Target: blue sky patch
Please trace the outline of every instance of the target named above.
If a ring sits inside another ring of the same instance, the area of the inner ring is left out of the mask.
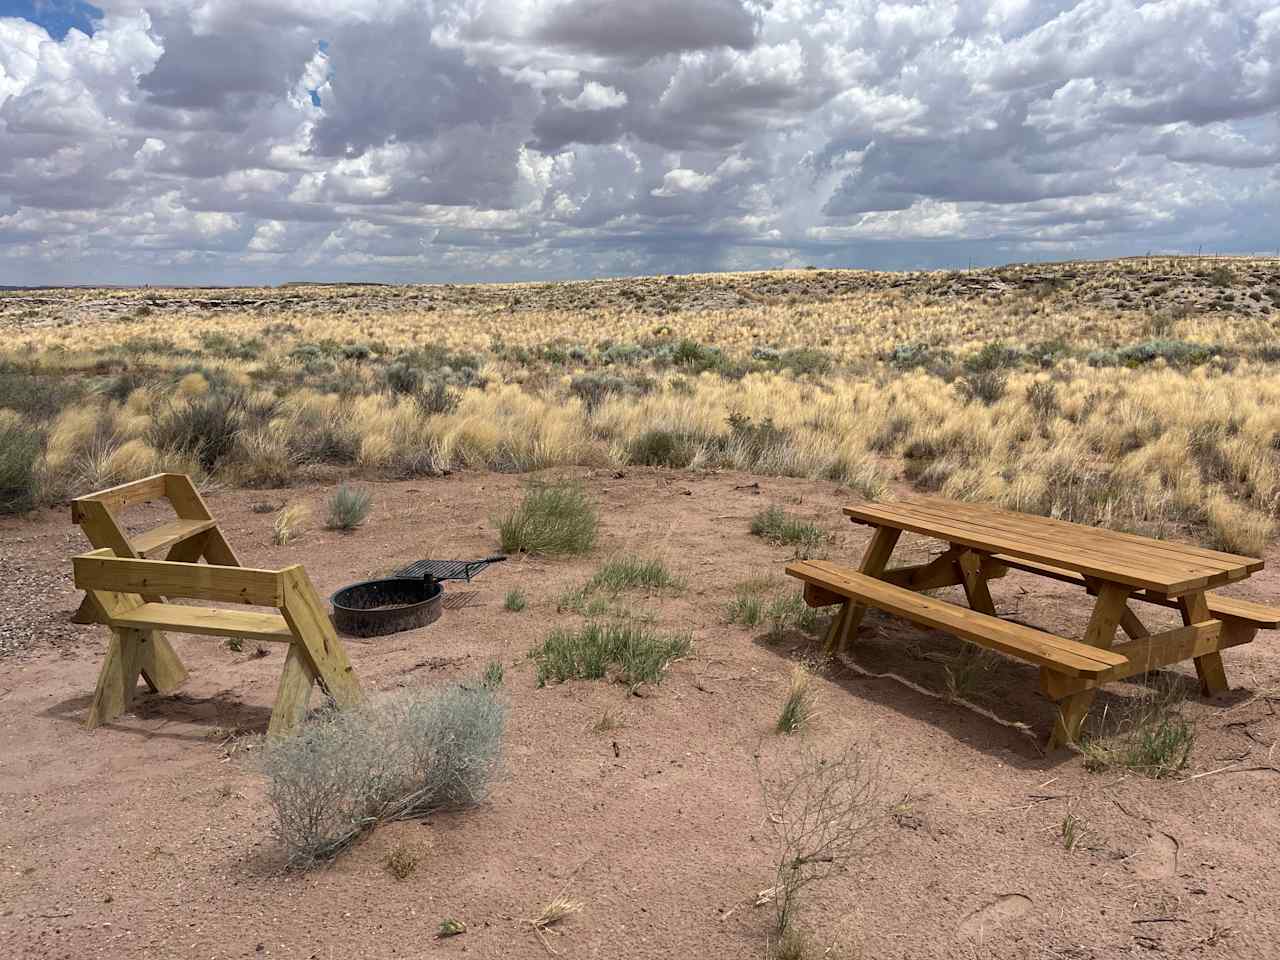
[[[70,29],[77,29],[89,35],[94,33],[93,21],[102,17],[103,10],[81,0],[0,0],[0,17],[17,17],[39,24],[56,40],[62,40]]]

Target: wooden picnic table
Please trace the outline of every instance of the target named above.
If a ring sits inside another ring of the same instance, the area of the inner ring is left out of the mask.
[[[1280,628],[1280,610],[1211,593],[1212,588],[1242,580],[1264,567],[1261,560],[972,503],[962,503],[934,497],[915,497],[891,503],[854,505],[844,509],[852,521],[874,527],[874,533],[857,569],[823,561],[802,561],[789,565],[786,572],[806,582],[805,599],[811,606],[842,605],[827,637],[827,653],[838,654],[870,605],[1041,666],[1042,692],[1061,703],[1050,746],[1074,741],[1099,685],[1192,658],[1205,696],[1229,689],[1220,650],[1251,641],[1259,628]],[[1096,598],[1082,640],[1072,640],[999,618],[987,582],[1007,574],[1009,567],[1079,585]],[[944,552],[928,563],[890,568],[889,560],[904,530],[945,542]],[[1131,608],[1131,600],[1179,609],[1184,626],[1152,635]],[[921,593],[953,584],[963,586],[969,609]],[[1117,627],[1130,638],[1116,645]]]

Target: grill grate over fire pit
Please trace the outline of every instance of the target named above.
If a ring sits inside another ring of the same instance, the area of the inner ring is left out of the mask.
[[[443,585],[440,580],[464,580],[468,582],[489,564],[506,560],[505,556],[498,555],[474,561],[428,560],[418,561],[398,571],[393,577],[354,584],[338,591],[331,597],[334,625],[338,631],[348,636],[365,637],[380,636],[425,626],[440,618],[443,605]]]

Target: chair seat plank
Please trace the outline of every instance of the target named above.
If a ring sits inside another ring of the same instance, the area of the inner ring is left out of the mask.
[[[141,558],[168,549],[176,544],[210,530],[217,525],[215,520],[198,520],[176,519],[129,538],[134,550]]]
[[[293,634],[282,614],[257,611],[189,606],[165,603],[145,603],[125,613],[111,617],[110,622],[113,626],[147,630],[155,629],[210,636],[228,636],[272,642],[292,643]]]

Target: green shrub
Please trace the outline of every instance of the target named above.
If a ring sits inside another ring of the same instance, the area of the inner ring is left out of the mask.
[[[995,403],[1004,396],[1007,384],[1006,376],[997,369],[987,369],[972,373],[970,376],[958,380],[956,384],[958,393],[967,402],[977,400],[989,406]]]
[[[1162,359],[1168,364],[1176,366],[1193,366],[1205,363],[1221,353],[1221,347],[1179,340],[1151,340],[1122,348],[1116,352],[1116,358],[1119,364],[1132,367],[1140,366]]]
[[[349,531],[361,526],[369,515],[372,505],[372,494],[367,490],[343,484],[337,489],[329,500],[326,526],[330,529]]]
[[[1001,370],[1020,366],[1026,355],[1016,348],[1008,347],[998,341],[984,345],[978,352],[965,360],[965,365],[970,371],[979,372]]]
[[[502,548],[505,553],[525,552],[552,555],[583,554],[589,552],[596,542],[598,522],[596,509],[581,488],[571,483],[557,483],[529,488],[519,505],[496,522]]]
[[[292,867],[308,867],[333,857],[358,836],[381,821],[422,817],[435,810],[463,808],[483,800],[498,765],[506,710],[489,690],[452,686],[440,692],[413,689],[399,696],[328,714],[305,724],[294,736],[268,742],[261,763],[268,780],[267,796],[274,813],[273,829]]]
[[[700,373],[718,369],[724,364],[724,356],[719,348],[702,345],[693,340],[685,338],[676,344],[671,353],[671,360],[673,364],[691,373]]]
[[[75,378],[29,371],[9,362],[0,360],[0,409],[9,409],[37,421],[53,419],[63,409],[80,399],[85,394],[81,381]]]
[[[823,374],[831,371],[834,366],[834,362],[830,356],[821,350],[814,348],[797,348],[787,350],[781,353],[776,362],[777,367],[790,370],[797,375],[806,375]]]
[[[521,612],[526,608],[527,604],[526,598],[522,591],[517,588],[512,588],[506,595],[504,602],[504,608],[511,612]]]
[[[257,358],[265,348],[263,341],[257,338],[244,339],[232,336],[222,331],[211,331],[198,334],[203,349],[206,353],[225,358],[244,360],[252,360]]]
[[[816,610],[805,603],[802,595],[795,593],[776,597],[770,601],[764,615],[769,624],[769,639],[776,641],[781,640],[789,628],[795,627],[810,635],[816,630],[817,616]]]
[[[690,465],[698,451],[698,443],[687,434],[669,430],[655,429],[643,433],[633,441],[628,452],[628,462],[636,465],[684,468]]]
[[[237,392],[220,392],[214,391],[183,404],[173,404],[158,416],[151,428],[150,439],[152,446],[160,450],[171,450],[194,456],[205,470],[212,471],[234,450],[244,422],[245,402],[243,395]]]
[[[604,622],[591,622],[575,630],[558,629],[552,632],[540,646],[531,651],[530,656],[537,663],[537,683],[543,687],[548,681],[562,682],[572,679],[603,679],[613,668],[617,681],[633,687],[641,683],[658,683],[671,661],[687,654],[691,648],[691,638],[686,634],[658,634],[648,625],[632,620]]]
[[[6,425],[0,420],[0,514],[20,513],[30,509],[34,504],[35,480],[35,465],[41,451],[42,443],[40,432],[20,422]]]

